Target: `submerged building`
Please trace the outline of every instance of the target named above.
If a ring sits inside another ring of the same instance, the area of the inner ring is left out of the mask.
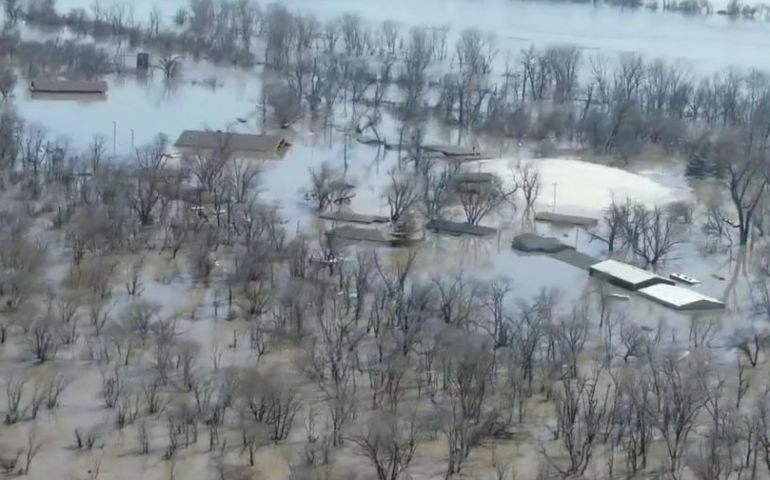
[[[70,94],[106,94],[108,87],[107,82],[103,81],[68,80],[52,79],[35,79],[30,82],[30,90],[34,93],[47,93]]]
[[[678,310],[698,310],[721,309],[725,307],[724,302],[704,295],[694,290],[679,286],[666,284],[657,284],[639,290],[638,292],[641,296],[673,309]]]
[[[184,130],[175,143],[175,147],[182,149],[195,151],[208,150],[225,150],[231,153],[237,153],[249,155],[263,156],[273,158],[282,156],[291,144],[284,137],[277,135],[249,134],[217,131],[206,131]]]
[[[632,265],[615,260],[610,259],[594,264],[589,267],[589,274],[594,277],[605,281],[609,283],[628,290],[635,291],[658,284],[663,284],[674,285],[673,281],[669,279]]]

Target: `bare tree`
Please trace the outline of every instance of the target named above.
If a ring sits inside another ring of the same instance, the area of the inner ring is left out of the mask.
[[[652,387],[656,397],[648,406],[650,419],[663,437],[668,457],[669,474],[674,478],[680,478],[683,460],[690,434],[695,426],[699,413],[704,406],[707,397],[702,378],[705,373],[702,365],[689,364],[688,359],[681,361],[673,354],[668,354],[657,360],[653,359],[651,366]]]
[[[504,188],[500,179],[498,177],[489,183],[483,183],[471,188],[463,188],[457,193],[468,223],[477,224],[485,217],[494,211],[507,200],[514,196],[518,187],[514,185],[509,191]]]
[[[0,66],[0,94],[3,100],[7,99],[13,91],[17,82],[17,78],[15,74],[11,69],[6,67]],[[7,5],[8,0],[6,0],[6,9]]]
[[[563,447],[568,458],[568,464],[560,465],[544,452],[550,463],[566,477],[573,475],[582,476],[588,467],[593,454],[593,445],[598,439],[606,417],[610,414],[611,385],[603,393],[598,384],[598,371],[588,378],[582,378],[566,379],[562,381],[563,388],[557,395],[556,403],[558,420],[555,434]]]
[[[395,169],[389,172],[390,180],[390,184],[386,193],[386,197],[390,210],[390,218],[392,222],[396,223],[406,214],[417,201],[419,197],[417,188],[413,178],[399,175]]]
[[[129,201],[141,224],[145,226],[152,225],[155,219],[155,212],[161,198],[161,186],[164,180],[165,167],[168,156],[166,152],[167,138],[163,135],[159,135],[152,144],[137,149],[135,153],[135,161],[136,169],[133,175],[133,187],[129,191]]]
[[[525,202],[527,210],[531,210],[536,202],[540,192],[541,186],[539,173],[536,167],[531,163],[523,163],[519,162],[516,166],[514,172],[514,182],[522,192]]]
[[[360,454],[369,461],[375,469],[378,480],[397,480],[402,472],[408,467],[412,460],[417,446],[416,439],[417,428],[414,414],[410,414],[405,418],[400,418],[397,414],[389,413],[378,413],[369,419],[362,433],[351,436],[352,441],[358,446]]]
[[[319,169],[310,169],[311,181],[310,189],[307,195],[315,202],[319,211],[323,210],[329,206],[342,203],[351,196],[352,185],[345,181],[343,176],[327,163],[323,163]]]
[[[159,56],[156,66],[157,69],[161,71],[166,81],[172,80],[178,77],[181,72],[182,60],[182,56],[174,54],[170,52],[167,52]]]
[[[644,261],[646,265],[655,266],[669,256],[674,248],[682,242],[682,227],[673,216],[660,207],[654,207],[651,211],[641,205],[636,205],[633,210],[632,216],[626,227],[626,240],[630,245],[634,253]]]

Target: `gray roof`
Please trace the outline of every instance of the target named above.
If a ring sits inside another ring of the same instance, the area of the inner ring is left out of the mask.
[[[514,249],[526,252],[549,253],[555,253],[569,249],[574,249],[570,246],[565,244],[553,237],[542,237],[532,233],[526,233],[515,236],[513,240],[512,245]]]
[[[495,174],[487,172],[463,172],[455,175],[451,179],[456,183],[492,183],[498,179],[498,178]]]
[[[438,219],[427,222],[426,227],[428,229],[443,233],[455,235],[460,235],[464,234],[476,236],[486,236],[495,234],[497,230],[493,228],[462,222],[456,222]]]
[[[279,154],[290,145],[283,137],[275,135],[247,134],[215,131],[184,130],[180,135],[174,145],[179,148],[198,150],[212,150],[225,147],[229,150],[234,152]]]
[[[535,220],[538,221],[561,224],[578,225],[588,227],[597,225],[598,220],[594,218],[574,215],[561,214],[553,212],[538,212],[535,216]]]
[[[105,93],[108,88],[108,84],[104,81],[61,80],[57,79],[35,79],[30,82],[30,89],[34,92],[65,93]]]
[[[381,243],[391,243],[392,239],[380,230],[355,227],[351,226],[342,226],[325,232],[328,236],[349,241],[359,241]]]
[[[335,212],[325,212],[319,214],[319,218],[326,220],[345,222],[366,224],[377,223],[387,223],[390,219],[385,216],[360,214],[350,211],[340,210]]]
[[[437,152],[449,157],[458,156],[467,156],[479,154],[478,150],[473,147],[450,145],[427,144],[422,146],[423,151]]]

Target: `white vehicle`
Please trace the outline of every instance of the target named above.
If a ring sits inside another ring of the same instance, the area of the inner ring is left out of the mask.
[[[690,285],[696,285],[701,283],[700,281],[692,277],[688,276],[684,274],[676,273],[672,273],[668,276],[672,279]]]

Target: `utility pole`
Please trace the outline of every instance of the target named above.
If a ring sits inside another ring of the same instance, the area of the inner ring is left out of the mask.
[[[556,195],[558,182],[554,182],[553,185],[553,207],[552,209],[555,214],[556,206]]]

